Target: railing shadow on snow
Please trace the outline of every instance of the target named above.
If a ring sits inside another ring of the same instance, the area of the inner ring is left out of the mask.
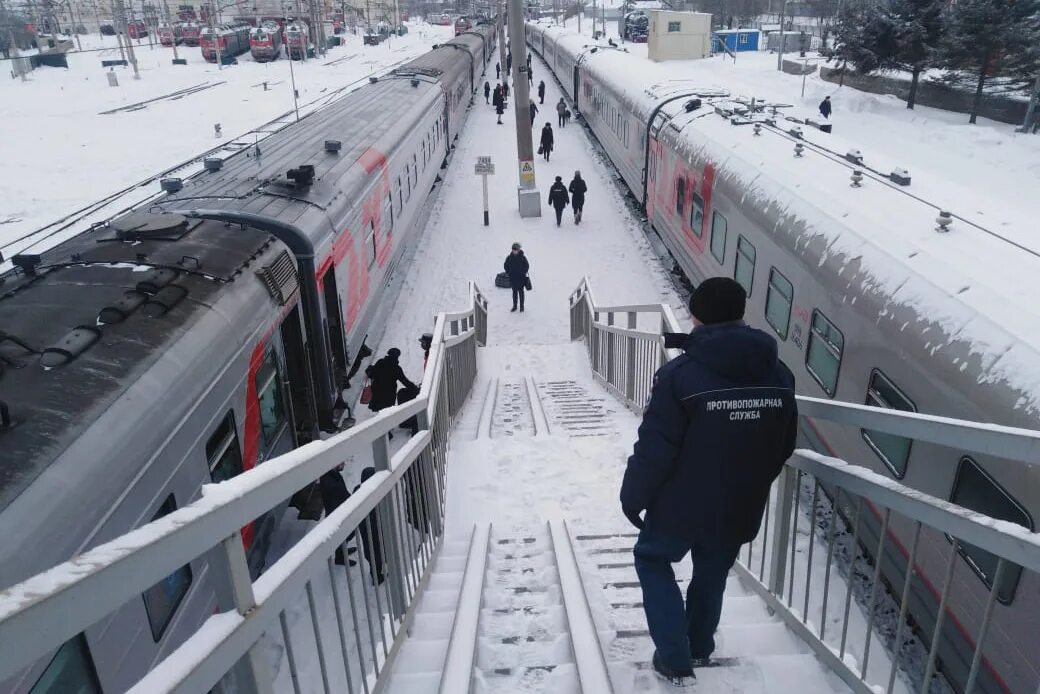
[[[330,691],[330,672],[351,693],[372,691],[396,654],[412,621],[415,604],[430,574],[443,537],[447,443],[451,424],[467,399],[477,374],[477,346],[487,340],[487,300],[478,287],[470,282],[466,310],[437,315],[427,369],[419,397],[325,440],[312,442],[219,484],[207,485],[197,501],[0,593],[0,684],[9,679],[195,559],[206,556],[220,608],[130,690],[137,693],[225,691],[272,693],[274,677],[261,639],[280,634],[295,691],[299,691],[299,655],[285,615],[291,605],[306,598],[324,691]],[[254,581],[250,578],[240,530],[355,454],[372,456],[377,471],[354,495],[319,523]],[[392,454],[387,434],[413,416],[418,420],[419,432]],[[337,569],[333,558],[355,536],[357,566]],[[328,579],[332,604],[317,605],[314,583]],[[334,611],[334,644],[318,620]],[[373,575],[382,563],[385,580],[377,584]]]
[[[1036,639],[1014,643],[1014,634],[1036,633],[1034,604],[1040,587],[1040,536],[1020,525],[994,519],[911,488],[861,466],[799,448],[790,459],[774,485],[758,539],[743,548],[735,570],[853,692],[940,691],[950,685],[958,691],[1040,691]],[[596,379],[640,415],[648,401],[656,370],[682,350],[665,348],[664,333],[686,333],[668,305],[597,306],[588,277],[570,295],[571,338],[584,341]],[[1040,432],[800,396],[796,397],[802,420],[877,432],[950,448],[960,454],[993,456],[1027,466],[1040,462]],[[998,600],[1013,574],[1024,604],[1011,610]],[[1020,671],[1007,672],[1009,639],[1031,662],[1013,661]],[[921,653],[911,653],[912,630],[920,640]],[[991,630],[999,610],[999,628]]]

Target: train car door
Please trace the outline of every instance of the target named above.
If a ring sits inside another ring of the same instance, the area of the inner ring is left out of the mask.
[[[325,326],[330,353],[330,362],[333,368],[333,379],[335,388],[339,391],[345,386],[347,369],[346,337],[343,318],[344,314],[335,276],[335,267],[333,264],[321,279],[325,313]]]
[[[315,439],[317,427],[317,413],[313,385],[310,378],[311,370],[300,317],[300,306],[298,303],[285,317],[279,329],[281,348],[278,352],[281,369],[279,375],[282,390],[288,395],[287,429],[291,435],[274,440],[269,440],[264,458],[273,457]],[[261,419],[265,415],[261,388],[262,376],[258,372],[257,381],[257,391],[261,401]]]

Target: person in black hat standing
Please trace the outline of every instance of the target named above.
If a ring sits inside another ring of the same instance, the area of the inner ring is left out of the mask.
[[[366,369],[366,374],[371,381],[371,390],[372,394],[369,407],[374,413],[397,404],[397,383],[413,389],[419,388],[406,377],[399,363],[401,352],[398,348],[390,348],[385,356],[377,361]]]
[[[524,312],[525,291],[528,280],[529,262],[519,242],[513,242],[510,253],[504,261],[504,270],[509,277],[512,294],[513,304],[511,312],[519,311]]]
[[[689,300],[695,326],[685,342],[684,353],[658,370],[619,495],[624,514],[641,531],[633,551],[650,633],[656,648],[652,665],[659,676],[674,684],[688,684],[694,678],[694,668],[708,664],[715,647],[714,634],[719,623],[726,578],[741,545],[752,540],[758,533],[770,487],[794,449],[798,424],[792,372],[779,360],[775,338],[742,322],[747,296],[741,284],[727,277],[714,277],[700,284]],[[684,603],[671,566],[690,553],[695,570]]]

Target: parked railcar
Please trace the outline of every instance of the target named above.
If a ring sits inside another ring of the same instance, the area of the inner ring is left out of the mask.
[[[200,32],[200,44],[203,57],[209,62],[227,61],[249,50],[250,25],[240,22],[226,24],[216,27],[207,27]]]
[[[282,32],[278,22],[266,21],[259,27],[251,29],[249,40],[251,54],[256,62],[265,62],[276,60],[280,55],[282,43]]]
[[[309,44],[309,29],[307,24],[303,22],[295,21],[285,27],[285,43],[288,57],[292,60],[301,60],[306,57]]]
[[[90,229],[38,255],[15,256],[16,269],[0,278],[0,400],[9,408],[13,426],[0,428],[0,527],[10,529],[0,547],[0,590],[198,499],[203,485],[230,477],[339,427],[345,407],[339,395],[366,335],[378,334],[405,274],[401,262],[413,249],[430,191],[467,113],[458,93],[474,88],[472,57],[481,55],[479,38],[468,35],[429,52],[410,73],[406,66],[331,103],[318,119],[307,119],[265,140],[263,157],[231,156],[219,170],[198,174],[187,189]],[[206,559],[192,562],[0,687],[11,694],[124,691],[217,609],[228,609],[219,590],[220,563]],[[269,513],[242,531],[252,572],[260,573],[278,515]]]
[[[556,28],[527,24],[527,43],[546,60],[678,265],[693,284],[720,273],[733,276],[749,290],[747,321],[778,337],[781,358],[795,371],[801,394],[1036,429],[1040,415],[1040,385],[1031,377],[1040,368],[1040,351],[1031,336],[1039,321],[1034,305],[1008,295],[997,300],[978,278],[961,277],[950,287],[950,267],[927,242],[917,243],[915,233],[934,238],[937,207],[893,184],[872,179],[873,198],[847,183],[857,165],[837,155],[814,157],[811,170],[790,153],[797,138],[767,123],[758,137],[750,127],[733,125],[725,114],[742,105],[724,102],[720,93],[676,80],[651,85],[626,55]],[[828,422],[805,420],[802,444],[865,466],[932,495],[1032,529],[1040,509],[1040,470],[992,456],[977,456],[866,430],[854,431]],[[911,617],[927,639],[934,629],[945,568],[953,551],[960,554],[939,651],[944,677],[957,690],[968,677],[975,635],[996,570],[996,559],[982,548],[952,545],[943,534],[925,531],[912,583]],[[984,650],[983,668],[976,692],[1033,691],[1040,676],[1040,640],[1036,639],[1036,614],[1040,614],[1040,579],[1017,568],[1005,574]],[[1029,277],[1040,271],[1040,254],[1010,244],[961,220],[977,254],[1012,276]],[[893,516],[881,570],[890,585],[902,586],[914,528]],[[865,509],[859,535],[866,551],[876,553],[882,525],[879,512]],[[995,301],[1012,303],[1014,319],[1001,322],[990,316]]]
[[[142,20],[131,20],[127,22],[127,33],[130,39],[140,39],[148,36],[148,31],[147,26]]]
[[[182,42],[181,29],[180,24],[176,23],[171,25],[162,25],[158,27],[158,34],[160,42],[162,46],[171,47]]]
[[[454,21],[454,32],[456,36],[470,30],[473,26],[473,22],[468,17],[460,16]]]
[[[194,47],[199,46],[201,34],[201,27],[197,22],[191,21],[186,21],[181,23],[181,33],[182,43],[187,46]]]

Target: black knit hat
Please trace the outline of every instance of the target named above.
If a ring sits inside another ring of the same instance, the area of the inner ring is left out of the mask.
[[[743,318],[746,304],[746,292],[742,286],[733,279],[726,277],[714,277],[706,280],[697,287],[690,298],[689,307],[691,314],[704,325],[735,321]]]

